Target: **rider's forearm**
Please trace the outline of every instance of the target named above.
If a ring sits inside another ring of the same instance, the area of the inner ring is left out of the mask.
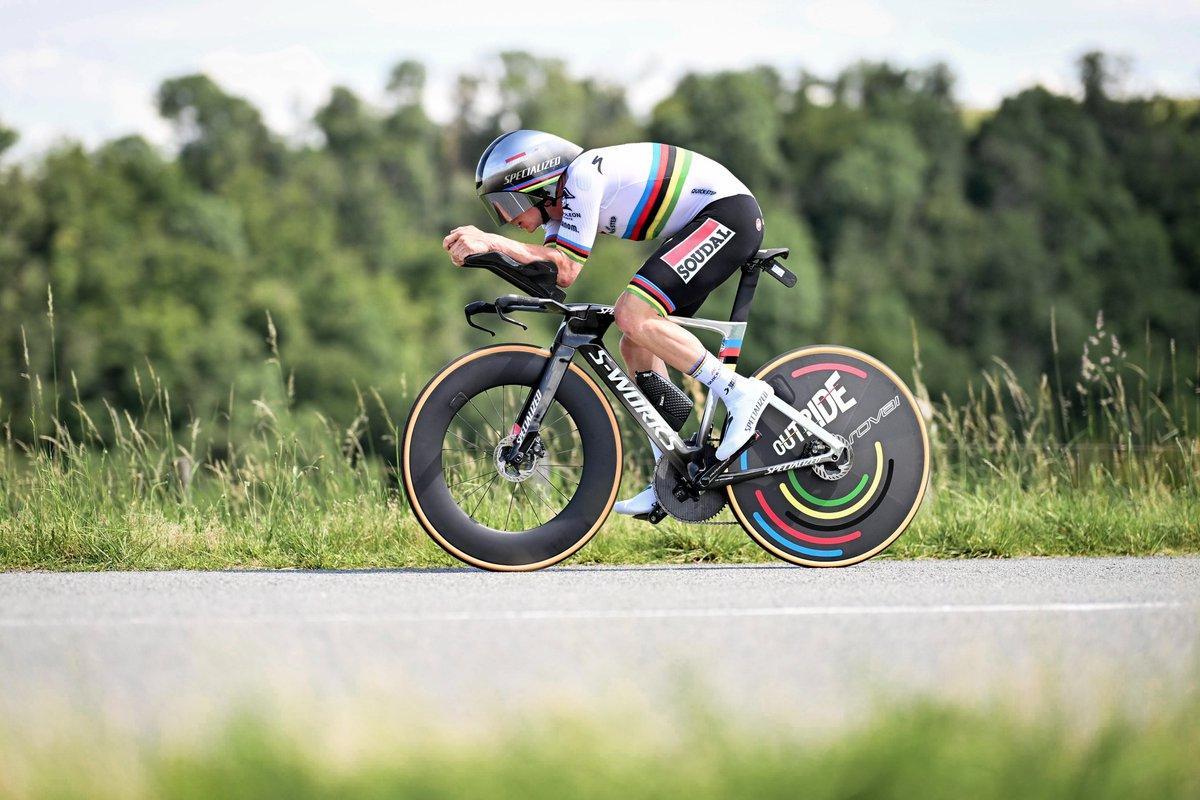
[[[496,235],[494,243],[494,249],[522,263],[538,260],[550,261],[556,265],[558,269],[557,285],[565,288],[570,286],[578,276],[581,266],[557,249],[540,245],[527,244]]]

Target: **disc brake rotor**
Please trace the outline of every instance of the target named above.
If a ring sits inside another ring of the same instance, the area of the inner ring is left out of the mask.
[[[681,475],[668,458],[661,458],[655,470],[654,485],[659,503],[672,517],[685,522],[700,522],[710,519],[721,511],[726,505],[726,495],[724,490],[712,489],[700,492],[697,498],[689,494],[682,499],[676,497],[675,491],[681,482]]]
[[[522,483],[539,471],[543,476],[547,475],[548,470],[545,465],[546,459],[546,450],[540,439],[534,442],[530,449],[528,456],[519,463],[509,463],[504,458],[504,454],[511,446],[514,440],[513,436],[509,435],[499,441],[494,452],[495,465],[500,476],[511,483]]]
[[[842,443],[844,449],[836,461],[821,463],[812,467],[814,473],[825,481],[835,481],[839,480],[848,474],[853,464],[853,451],[852,447],[845,437],[839,435],[835,437]]]

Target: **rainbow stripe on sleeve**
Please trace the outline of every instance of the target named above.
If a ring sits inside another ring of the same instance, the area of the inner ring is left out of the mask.
[[[570,258],[578,263],[583,264],[591,254],[591,248],[570,241],[562,236],[561,232],[553,237],[548,237],[545,245],[555,247],[560,250]]]

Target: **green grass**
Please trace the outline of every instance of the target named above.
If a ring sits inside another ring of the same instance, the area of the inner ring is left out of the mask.
[[[179,423],[166,389],[151,372],[138,414],[106,405],[98,421],[81,401],[50,390],[36,375],[30,378],[31,429],[44,432],[34,440],[19,440],[10,425],[0,424],[0,569],[211,569],[237,567],[325,568],[456,566],[418,527],[389,467],[397,454],[364,451],[367,429],[384,432],[373,438],[394,449],[400,434],[381,397],[364,394],[357,418],[345,426],[294,407],[281,372],[279,399],[231,403],[216,420]],[[914,389],[928,416],[933,452],[932,484],[926,502],[908,531],[882,557],[1004,557],[1038,555],[1144,555],[1200,552],[1200,379],[1179,377],[1185,370],[1173,348],[1158,373],[1130,362],[1099,321],[1071,392],[1060,374],[1026,391],[1002,362],[981,378],[965,403],[929,399],[916,372]],[[650,525],[616,516],[570,563],[612,564],[769,561],[768,557],[735,526]],[[630,454],[623,496],[641,489],[643,464]]]
[[[427,539],[402,499],[388,493],[380,482],[320,487],[317,477],[273,487],[256,501],[215,493],[183,499],[106,489],[92,471],[45,466],[6,486],[10,496],[0,517],[0,566],[9,569],[211,569],[245,567],[343,568],[448,566],[457,564]],[[1200,502],[1194,490],[1131,493],[1105,488],[1027,488],[998,480],[969,486],[938,480],[914,523],[883,557],[995,557],[1033,555],[1144,555],[1200,552]],[[621,564],[771,561],[736,525],[706,526],[666,522],[656,527],[614,516],[596,538],[568,563]]]
[[[69,737],[0,735],[0,797],[9,798],[356,798],[413,797],[562,798],[932,798],[1059,798],[1172,800],[1200,796],[1200,726],[1195,725],[1195,703],[1184,702],[1172,710],[1134,721],[1116,716],[1081,729],[1050,711],[1032,719],[999,709],[970,710],[927,703],[882,712],[861,728],[819,734],[740,724],[703,712],[686,714],[668,725],[618,718],[527,718],[498,729],[417,734],[396,724],[361,723],[349,730],[288,724],[262,716],[244,716],[219,729],[178,741],[79,727]]]

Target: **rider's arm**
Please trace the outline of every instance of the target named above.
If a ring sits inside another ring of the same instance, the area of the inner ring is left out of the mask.
[[[492,249],[508,256],[521,263],[526,263],[537,260],[551,261],[558,268],[557,285],[564,288],[569,287],[578,277],[582,265],[566,255],[563,250],[550,246],[527,244],[495,234]]]
[[[579,275],[580,265],[568,257],[563,251],[549,246],[525,244],[496,234],[481,231],[473,226],[462,226],[451,231],[443,240],[443,246],[450,254],[452,262],[460,267],[469,255],[494,251],[502,253],[522,263],[538,260],[548,260],[558,267],[557,285],[564,287],[570,286]]]
[[[574,266],[571,281],[576,276],[590,255],[599,227],[599,215],[603,186],[591,172],[592,166],[573,164],[567,171],[560,199],[562,214],[561,219],[547,225],[545,245],[557,251]]]

